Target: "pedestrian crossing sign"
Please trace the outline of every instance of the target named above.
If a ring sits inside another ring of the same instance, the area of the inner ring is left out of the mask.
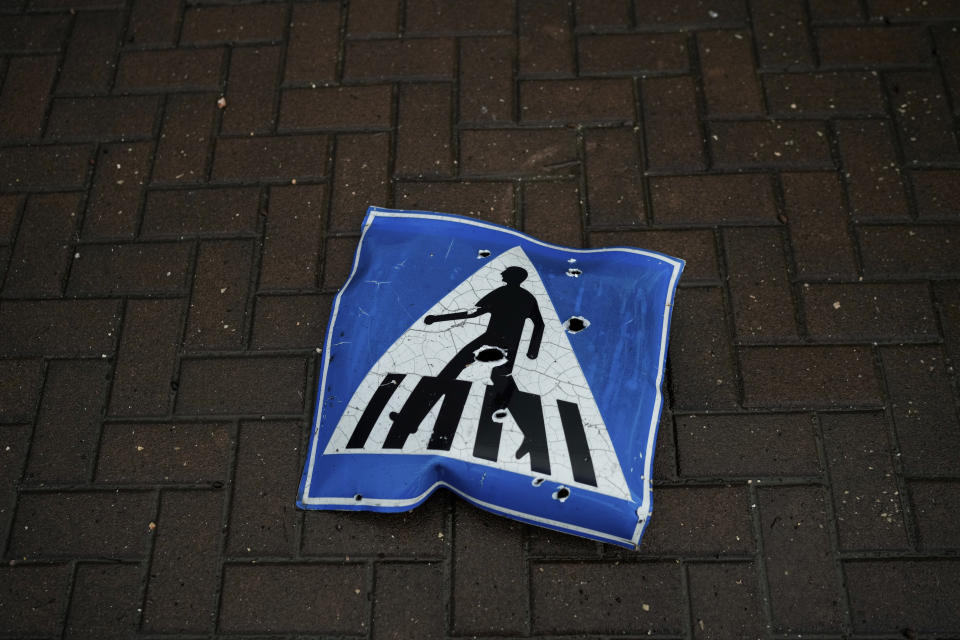
[[[297,504],[304,509],[407,511],[424,501],[436,489],[444,486],[477,506],[525,522],[628,547],[636,547],[652,510],[650,481],[673,296],[684,261],[635,248],[571,249],[548,244],[511,229],[457,215],[369,208],[349,278],[336,297],[323,348],[315,417]]]

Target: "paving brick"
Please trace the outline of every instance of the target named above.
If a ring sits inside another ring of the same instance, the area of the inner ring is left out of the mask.
[[[516,46],[513,38],[503,37],[485,37],[483,38],[462,38],[459,43],[460,51],[459,70],[460,74],[459,115],[461,122],[486,122],[509,121],[513,119],[514,101],[513,63],[516,52]]]
[[[318,256],[322,245],[323,215],[326,189],[322,186],[271,187],[266,223],[259,286],[263,288],[311,288],[316,286]]]
[[[608,565],[564,563],[560,564],[539,564],[532,570],[533,626],[537,633],[575,634],[593,632],[626,634],[644,630],[653,633],[679,633],[683,629],[679,569],[674,563],[624,563]]]
[[[351,272],[358,239],[350,237],[332,238],[327,240],[324,253],[323,264],[323,287],[329,289],[337,289],[345,283]]]
[[[364,565],[342,564],[254,565],[228,565],[225,569],[220,621],[220,629],[226,632],[290,632],[344,634],[366,634],[367,585]],[[302,594],[315,594],[305,602]]]
[[[591,2],[587,0],[576,0],[575,5],[575,24],[579,30],[600,30],[621,28],[626,30],[630,25],[630,6],[626,0],[613,0],[606,2]]]
[[[761,174],[745,174],[741,175],[712,175],[651,178],[650,183],[652,205],[654,217],[658,224],[676,225],[683,224],[710,224],[767,222],[771,223],[778,219],[772,181],[768,176]]]
[[[920,27],[911,26],[893,27],[871,26],[867,27],[826,27],[814,31],[822,67],[889,67],[923,65],[930,60],[930,47],[924,30]]]
[[[830,481],[841,550],[905,549],[908,545],[900,498],[898,491],[885,418],[882,413],[822,414],[825,457],[830,467]]]
[[[3,89],[0,93],[0,112],[4,113],[4,118],[0,122],[0,135],[5,140],[28,138],[38,138],[42,132],[45,111],[57,68],[57,56],[37,56],[35,57],[11,57],[2,85]]]
[[[851,209],[856,219],[887,218],[903,218],[910,215],[897,162],[891,128],[888,122],[883,120],[860,120],[856,121],[836,121],[835,126]]]
[[[93,295],[102,296],[128,294],[169,293],[183,290],[189,265],[191,246],[187,243],[126,243],[110,245],[85,245],[78,248],[79,257],[75,258],[67,291],[72,295]]]
[[[766,631],[761,606],[761,596],[756,585],[756,567],[751,563],[707,563],[687,565],[693,628],[693,637],[698,640],[718,639],[734,637],[745,638],[762,637]]]
[[[805,346],[801,347],[766,347],[744,348],[739,351],[744,391],[744,407],[784,407],[825,408],[879,405],[882,401],[871,352],[868,348],[854,347]]]
[[[852,240],[847,227],[847,217],[843,203],[841,186],[834,174],[822,173],[798,173],[781,175],[784,197],[784,211],[788,220],[790,236],[797,276],[804,279],[821,278],[856,277],[857,269]]]
[[[643,113],[647,159],[648,167],[654,171],[701,170],[705,168],[703,149],[703,135],[696,109],[696,90],[693,78],[689,76],[653,78],[644,79],[642,83]]]
[[[321,83],[335,81],[339,48],[340,8],[339,3],[318,3],[316,4],[296,4],[292,9],[284,78],[284,82],[290,84]]]
[[[252,344],[255,349],[311,349],[319,347],[324,341],[328,315],[332,304],[332,296],[325,294],[308,294],[289,296],[261,296],[257,298],[254,320]]]
[[[388,133],[339,135],[336,144],[333,193],[330,212],[330,229],[334,231],[355,231],[360,228],[368,205],[386,205],[389,191],[388,167],[390,151],[390,138]]]
[[[857,633],[884,632],[903,635],[930,632],[952,632],[960,625],[960,612],[950,603],[960,599],[960,573],[955,559],[923,560],[878,560],[844,563],[853,627]]]
[[[960,485],[955,481],[915,481],[910,483],[909,488],[913,511],[917,523],[919,535],[919,546],[924,550],[956,548],[960,545],[960,527],[955,517],[960,504]]]
[[[701,32],[697,36],[698,50],[707,110],[712,116],[733,115],[758,115],[764,112],[762,91],[757,77],[748,33],[728,31]]]
[[[108,363],[99,361],[54,361],[49,364],[47,375],[33,436],[29,462],[24,479],[28,484],[84,482],[89,479],[96,454],[98,435],[106,403],[111,368]]]
[[[125,52],[120,58],[114,88],[122,90],[155,91],[218,90],[224,61],[224,50],[216,48]]]
[[[5,244],[13,241],[17,227],[17,222],[24,204],[26,197],[22,195],[0,195],[0,244]]]
[[[526,529],[528,549],[528,557],[545,557],[552,560],[560,558],[587,559],[597,560],[600,556],[602,544],[598,542],[584,538],[541,527],[528,526]]]
[[[677,479],[677,453],[675,431],[673,423],[673,414],[669,408],[672,404],[669,394],[664,392],[663,404],[666,408],[661,411],[653,463],[652,478],[654,483],[673,481]]]
[[[396,143],[395,173],[420,176],[450,176],[452,172],[451,118],[452,114],[451,86],[446,84],[408,84],[401,87],[399,93],[398,120]],[[384,164],[381,160],[375,164]],[[371,199],[371,204],[378,202]]]
[[[527,175],[570,173],[577,159],[575,139],[571,131],[553,129],[532,130],[462,131],[460,135],[461,170],[467,174],[506,174]]]
[[[639,155],[639,146],[635,133],[629,129],[591,129],[584,132],[586,159],[588,222],[592,226],[613,225],[640,225],[645,223],[645,206],[643,197],[642,164]]]
[[[569,22],[568,5],[564,3],[549,2],[544,0],[521,0],[517,3],[518,25],[518,45],[517,70],[520,75],[566,75],[574,72],[574,40]]]
[[[21,191],[39,188],[49,188],[66,189],[83,186],[86,179],[92,148],[87,145],[46,145],[29,147],[0,147],[0,189],[7,191]]]
[[[295,553],[301,519],[291,499],[291,489],[297,486],[301,470],[299,447],[303,430],[300,423],[246,422],[240,425],[227,546],[227,554],[238,556],[291,556]]]
[[[6,551],[9,528],[13,518],[16,502],[19,496],[19,489],[21,477],[27,458],[32,432],[32,425],[27,424],[18,426],[3,426],[0,430],[0,543]],[[5,623],[4,598],[0,596],[0,624],[6,624],[3,628],[7,629],[10,625]]]
[[[725,229],[722,236],[726,250],[727,278],[729,285],[737,338],[742,341],[764,341],[796,338],[798,334],[782,235],[779,228],[742,228],[738,229]]]
[[[933,277],[954,276],[960,272],[960,254],[955,247],[960,246],[960,227],[954,226],[899,226],[859,226],[858,233],[865,275],[872,277],[882,276],[897,277],[915,277],[926,275]]]
[[[392,37],[397,35],[400,13],[400,2],[396,0],[355,0],[350,4],[346,30],[349,37],[391,36]]]
[[[0,627],[6,632],[17,634],[47,634],[59,637],[63,620],[63,615],[67,607],[67,595],[73,569],[68,565],[29,565],[16,567],[0,566]]]
[[[397,182],[395,186],[395,205],[401,208],[408,209],[446,212],[477,217],[492,222],[508,226],[515,226],[515,201],[513,184],[506,182],[488,182]]]
[[[960,153],[954,133],[953,119],[938,72],[894,72],[885,77],[890,92],[903,155],[908,162],[940,162],[960,159]]]
[[[203,7],[191,7],[184,12],[181,43],[190,44],[200,44],[277,41],[283,37],[286,18],[286,8],[279,4],[267,4]]]
[[[960,220],[960,176],[960,172],[953,170],[942,170],[938,171],[916,171],[909,174],[917,204],[917,214],[920,219],[931,220]]]
[[[752,24],[757,43],[757,54],[760,66],[767,69],[776,68],[784,69],[797,68],[808,68],[814,63],[807,37],[807,24],[805,2],[801,0],[750,0]]]
[[[214,180],[234,182],[241,181],[287,181],[305,178],[321,178],[326,174],[327,142],[326,136],[300,136],[296,137],[261,137],[220,139],[217,144],[212,176]]]
[[[732,349],[726,327],[716,319],[724,317],[722,292],[715,288],[682,289],[677,295],[671,331],[673,347],[669,353],[670,380],[675,411],[703,409],[719,410],[737,407],[737,394]]]
[[[231,56],[226,99],[228,107],[224,110],[221,132],[243,134],[272,132],[276,120],[275,109],[276,84],[279,78],[278,73],[282,52],[280,47],[235,48]]]
[[[216,616],[216,593],[219,587],[219,551],[222,532],[221,520],[223,493],[218,491],[167,491],[162,494],[154,548],[143,614],[143,629],[148,632],[201,632],[213,630]]]
[[[248,234],[256,231],[258,224],[258,212],[260,204],[260,189],[253,187],[240,188],[150,191],[147,195],[141,236],[148,238],[181,238],[185,237]]]
[[[153,514],[154,498],[150,492],[112,491],[97,492],[23,493],[19,498],[17,512],[8,552],[12,556],[33,558],[80,558],[121,560],[141,558],[146,552],[148,545],[148,524]]]
[[[52,300],[48,301],[8,301],[0,303],[0,325],[5,328],[0,334],[0,354],[4,357],[16,356],[25,357],[50,357],[60,355],[96,356],[113,351],[115,340],[114,335],[119,325],[121,309],[119,301],[107,300]]]
[[[245,414],[258,416],[268,414],[301,414],[304,405],[305,359],[298,357],[252,357],[242,358],[223,358],[186,359],[182,362],[176,412],[183,414],[201,415],[224,414]]]
[[[168,483],[189,483],[224,480],[227,474],[227,465],[232,441],[231,430],[224,424],[173,423],[169,424],[125,424],[111,423],[104,426],[97,466],[96,478],[98,482]]]
[[[840,597],[837,572],[831,558],[824,496],[820,487],[767,487],[758,490],[758,505],[763,533],[767,580],[769,585],[773,627],[776,632],[838,632],[841,626]]]
[[[960,362],[960,282],[952,282],[948,283],[937,283],[934,288],[936,304],[940,314],[944,337],[946,355],[954,366]]]
[[[391,89],[389,85],[325,87],[313,89],[291,89],[283,92],[280,113],[280,130],[285,131],[308,130],[341,130],[379,128],[389,127],[391,120]]]
[[[528,233],[546,242],[568,246],[582,247],[580,199],[577,184],[539,182],[525,185],[523,205],[523,229]]]
[[[667,3],[650,2],[635,4],[635,15],[638,26],[683,28],[721,25],[727,26],[744,24],[747,20],[746,6],[742,0],[722,0],[718,2],[711,2],[708,7],[701,0],[681,0],[677,2]]]
[[[74,238],[80,197],[75,193],[36,195],[29,197],[11,257],[3,292],[6,297],[60,296],[69,263],[70,247]]]
[[[455,63],[455,48],[453,39],[429,38],[405,40],[349,41],[346,46],[343,77],[354,81],[373,80],[380,82],[394,80],[440,80],[453,78]]]
[[[955,407],[944,399],[950,397],[950,382],[945,371],[946,366],[940,348],[936,346],[912,347],[888,347],[880,350],[891,408],[895,423],[902,463],[907,474],[916,475],[956,475],[960,466],[960,425]]]
[[[168,96],[160,136],[157,145],[152,177],[154,182],[177,183],[191,183],[205,181],[206,177],[208,155],[217,109],[216,103],[217,97],[213,94],[185,94]],[[233,141],[221,141],[221,146]]]
[[[110,405],[110,414],[115,416],[144,415],[163,415],[167,413],[172,385],[175,378],[176,352],[175,345],[179,344],[182,328],[182,314],[183,304],[178,300],[130,300],[126,306],[123,335],[118,354]]]
[[[815,422],[809,414],[757,414],[722,416],[677,416],[676,421],[676,436],[680,475],[688,477],[815,476],[821,474],[817,450]],[[655,517],[663,511],[658,506]]]
[[[637,230],[639,231],[591,232],[589,235],[591,247],[631,246],[659,252],[672,256],[682,257],[686,262],[682,280],[685,284],[694,281],[717,281],[719,277],[715,240],[712,232],[707,230]]]
[[[442,565],[427,563],[412,564],[379,564],[376,570],[376,590],[374,599],[373,626],[373,639],[381,639],[408,637],[424,638],[424,640],[445,638],[445,598]]]
[[[144,45],[170,45],[175,43],[178,32],[180,13],[180,6],[161,0],[134,0],[127,30],[127,42],[135,46]]]
[[[33,14],[29,15],[12,15],[0,16],[0,48],[1,52],[42,51],[56,51],[61,47],[70,26],[71,21],[70,16],[63,14]]]
[[[628,123],[635,120],[633,86],[628,79],[580,79],[576,80],[537,80],[521,81],[519,86],[520,104],[520,117],[522,121],[536,123],[566,122],[601,123]]]
[[[507,634],[526,635],[529,631],[531,587],[527,572],[517,570],[523,563],[523,529],[521,524],[479,510],[463,502],[458,502],[455,514],[453,597],[452,625],[454,634]]]
[[[43,363],[39,360],[5,360],[0,360],[0,422],[10,423],[21,422],[31,422],[39,396],[41,383],[43,376]]]
[[[810,285],[803,289],[803,301],[808,330],[811,337],[834,340],[873,342],[878,339],[921,340],[938,340],[937,325],[928,287],[924,284],[836,284],[832,285]]]
[[[716,122],[711,124],[709,129],[713,138],[712,148],[715,165],[719,168],[755,168],[771,166],[832,169],[833,165],[824,127],[820,122],[813,121],[793,122],[754,121],[750,122]]]
[[[137,609],[139,602],[141,568],[135,564],[80,564],[77,568],[71,595],[69,614],[65,626],[65,638],[82,638],[97,637],[105,640],[127,638],[136,632],[139,620]]]
[[[714,557],[725,554],[748,554],[755,548],[751,528],[750,502],[746,486],[734,487],[667,487],[655,489],[654,495],[654,513],[644,534],[640,552],[645,555],[659,556],[663,555],[702,556]]]
[[[60,141],[74,141],[121,140],[151,136],[158,104],[158,98],[150,96],[112,96],[108,97],[54,99],[45,135],[49,139]]]
[[[64,57],[57,87],[58,93],[105,93],[109,90],[116,66],[116,56],[123,36],[124,16],[121,11],[99,11],[95,12],[83,12],[76,16],[68,46]]]
[[[409,0],[405,4],[405,33],[410,34],[435,33],[490,32],[509,32],[513,30],[514,6],[510,0],[493,0],[467,8],[435,2],[431,0]]]
[[[621,75],[636,76],[649,73],[684,72],[689,68],[688,52],[686,41],[682,34],[613,34],[609,35],[586,35],[578,38],[578,64],[581,75]]]
[[[205,350],[238,349],[243,345],[246,324],[248,291],[253,263],[253,247],[251,241],[242,240],[204,241],[199,248],[184,342],[186,349]]]
[[[783,117],[801,116],[808,117],[834,117],[840,115],[885,115],[883,90],[879,77],[871,73],[850,71],[835,71],[823,73],[798,73],[764,74],[764,83],[768,107],[771,115]],[[872,125],[873,121],[863,121],[863,125]]]
[[[408,512],[392,513],[381,513],[354,511],[307,511],[304,515],[304,527],[301,553],[308,556],[339,557],[442,557],[450,541],[437,535],[447,531],[446,517],[451,508],[448,496],[442,493],[430,498],[423,504]],[[288,497],[285,504],[291,504]]]
[[[809,8],[813,24],[819,23],[842,22],[856,22],[862,20],[863,16],[861,8],[861,3],[857,0],[809,0]]]
[[[960,112],[960,32],[948,26],[933,29],[934,38],[937,54],[944,79],[950,93],[955,113]]]
[[[103,145],[97,157],[97,163],[83,224],[83,239],[132,239],[137,230],[141,200],[143,196],[144,184],[148,180],[153,152],[153,142],[121,143]]]

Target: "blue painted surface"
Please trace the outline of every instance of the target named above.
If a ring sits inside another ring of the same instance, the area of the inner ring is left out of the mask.
[[[672,300],[684,261],[657,253],[628,248],[578,250],[548,245],[511,229],[452,215],[370,208],[350,278],[337,296],[322,354],[322,374],[312,435],[298,500],[300,508],[405,511],[425,500],[436,487],[445,486],[481,507],[527,522],[630,547],[636,546],[651,510],[649,474],[661,405],[660,391]],[[560,318],[583,316],[591,322],[588,329],[568,337],[604,421],[632,495],[629,500],[577,489],[563,502],[552,498],[558,483],[533,486],[529,476],[435,455],[323,453],[350,399],[377,360],[431,307],[480,268],[478,249],[489,250],[492,258],[519,245],[535,267]],[[570,266],[583,270],[583,276],[575,278],[565,274]]]

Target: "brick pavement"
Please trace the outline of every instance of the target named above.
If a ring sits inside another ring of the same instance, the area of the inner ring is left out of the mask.
[[[950,0],[616,0],[601,2],[386,0],[238,3],[151,0],[5,0],[0,15],[0,638],[438,637],[935,638],[960,636],[960,435],[956,365],[960,356],[960,5]],[[639,552],[630,552],[489,516],[444,493],[403,515],[296,511],[293,505],[312,409],[321,340],[332,295],[344,281],[367,204],[471,214],[571,246],[635,245],[680,255],[689,262],[677,300],[656,469],[656,512]]]

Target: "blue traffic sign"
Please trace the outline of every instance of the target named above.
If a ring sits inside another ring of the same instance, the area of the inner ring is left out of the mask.
[[[515,230],[455,215],[369,208],[350,277],[336,297],[323,348],[315,418],[297,505],[306,509],[406,511],[421,503],[438,487],[446,487],[477,506],[525,522],[628,547],[636,547],[652,511],[650,482],[673,297],[684,261],[636,248],[571,249],[544,243]]]

